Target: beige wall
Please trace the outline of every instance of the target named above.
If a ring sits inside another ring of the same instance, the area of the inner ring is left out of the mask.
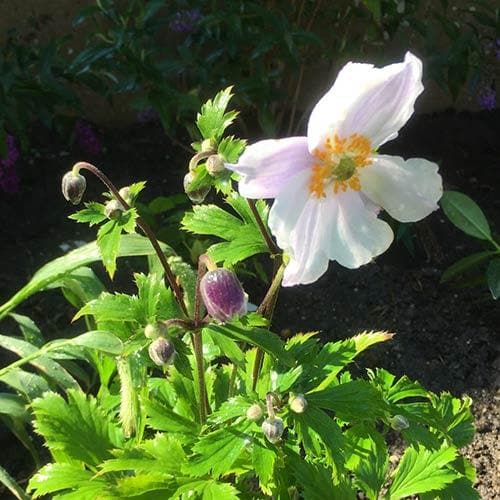
[[[75,30],[72,26],[72,20],[83,7],[94,4],[94,0],[0,0],[0,43],[4,42],[7,30],[14,27],[31,43],[42,43],[53,37],[76,32],[82,36],[75,38],[73,50],[78,50],[78,39],[83,40],[86,30],[90,27],[80,26]],[[122,96],[116,99],[112,110],[103,99],[89,93],[84,93],[82,97],[90,118],[100,124],[117,126],[128,123],[135,118],[135,113],[128,108],[129,96]],[[305,109],[333,82],[336,70],[325,67],[318,67],[316,71],[307,73],[298,106]],[[424,93],[417,103],[417,112],[427,112],[441,110],[453,105],[449,95],[432,82],[428,82]],[[393,41],[387,48],[387,52],[396,60],[404,56],[408,43],[412,44],[411,38],[409,42],[400,40]],[[476,98],[463,94],[454,105],[459,109],[477,109]],[[418,54],[418,46],[414,48]]]

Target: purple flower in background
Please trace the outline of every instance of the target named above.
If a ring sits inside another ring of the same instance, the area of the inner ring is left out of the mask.
[[[157,120],[158,118],[158,114],[156,110],[152,107],[148,107],[141,110],[137,113],[137,121],[142,124],[145,124],[150,123]]]
[[[97,156],[101,154],[103,149],[100,141],[93,129],[89,123],[81,119],[76,121],[74,129],[74,133],[75,139],[78,145],[87,153],[93,156]]]
[[[178,11],[174,16],[171,22],[169,23],[169,27],[171,31],[178,33],[188,34],[196,31],[197,25],[201,18],[201,13],[199,9],[195,8],[196,9],[184,10]]]
[[[20,154],[15,141],[14,137],[9,134],[6,141],[7,149],[6,157],[0,158],[0,186],[3,191],[10,194],[17,193],[19,190],[19,178],[15,166],[19,158]]]
[[[478,93],[478,100],[479,106],[483,109],[487,110],[491,110],[495,109],[496,105],[496,91],[490,87],[486,87]]]

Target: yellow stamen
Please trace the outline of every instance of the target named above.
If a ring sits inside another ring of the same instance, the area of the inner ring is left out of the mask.
[[[361,188],[359,177],[357,170],[371,164],[370,156],[372,152],[370,140],[363,136],[358,134],[353,134],[346,138],[341,138],[336,134],[332,137],[327,137],[323,148],[315,150],[313,154],[317,160],[312,169],[312,173],[309,184],[309,189],[312,195],[318,198],[326,197],[325,186],[331,185],[334,195],[340,191],[345,192],[350,189],[358,192]]]

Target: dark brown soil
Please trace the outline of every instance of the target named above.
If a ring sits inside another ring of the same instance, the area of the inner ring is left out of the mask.
[[[378,346],[364,355],[359,366],[382,366],[399,375],[405,373],[435,391],[448,391],[456,395],[469,394],[474,400],[477,435],[465,452],[477,468],[477,487],[483,499],[500,498],[499,472],[497,468],[500,394],[500,311],[498,302],[493,301],[484,285],[472,289],[439,284],[443,270],[456,260],[482,248],[481,243],[468,237],[452,226],[440,211],[413,227],[415,255],[411,255],[401,243],[393,245],[392,249],[373,263],[353,272],[336,265],[314,285],[283,289],[276,312],[275,328],[292,332],[319,330],[324,340],[342,338],[364,330],[383,329],[398,334],[389,345]],[[38,157],[21,165],[22,193],[14,196],[0,195],[0,220],[2,231],[0,282],[0,302],[4,301],[23,285],[40,265],[64,252],[58,248],[59,244],[72,240],[90,240],[95,235],[85,227],[66,219],[72,210],[59,193],[60,178],[73,162],[86,157],[76,149],[61,157],[62,146],[47,136],[47,143],[40,142]],[[451,112],[417,116],[384,151],[406,157],[423,157],[439,162],[446,187],[467,193],[483,208],[495,232],[500,231],[500,112],[458,113]],[[120,186],[138,180],[149,180],[144,199],[179,191],[188,154],[165,139],[158,127],[145,126],[101,135],[109,151],[95,160]],[[18,310],[32,317],[49,337],[59,336],[73,313],[55,291],[34,296]],[[10,446],[8,463],[1,464],[19,477],[29,474],[29,466],[13,466],[22,451],[15,449],[17,443],[1,433],[3,447]],[[103,190],[95,181],[89,181],[88,199],[95,199]],[[254,284],[254,302],[258,302],[262,289]],[[15,331],[6,321],[2,333]]]

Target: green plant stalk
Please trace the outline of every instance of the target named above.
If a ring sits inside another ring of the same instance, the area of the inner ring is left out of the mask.
[[[274,241],[259,213],[256,207],[255,201],[252,199],[247,199],[247,202],[256,220],[259,229],[269,249],[271,256],[275,256],[280,254],[281,252],[279,248]]]
[[[150,241],[163,267],[169,284],[184,315],[188,318],[188,312],[183,298],[183,294],[170,267],[164,253],[163,253],[157,240],[152,230],[142,217],[138,216],[136,220],[137,224]],[[107,176],[99,169],[92,164],[85,162],[78,162],[73,167],[73,171],[77,174],[80,169],[88,170],[101,180],[112,193],[119,202],[127,209],[131,208],[129,204],[122,198],[117,189]]]

